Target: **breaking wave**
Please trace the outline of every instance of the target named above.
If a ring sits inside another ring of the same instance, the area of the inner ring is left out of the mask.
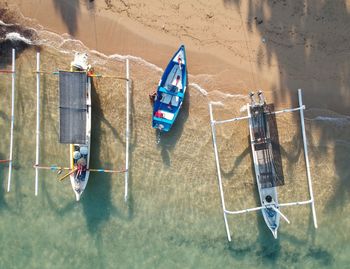
[[[11,33],[7,33],[5,37],[5,40],[14,41],[14,42],[18,41],[23,42],[29,45],[32,45],[33,44],[32,40],[29,39],[23,36],[19,33],[15,32],[9,32]]]

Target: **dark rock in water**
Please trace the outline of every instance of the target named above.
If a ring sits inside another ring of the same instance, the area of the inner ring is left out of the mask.
[[[263,23],[263,20],[261,19],[256,18],[258,17],[254,17],[254,19],[258,25]]]
[[[11,14],[11,12],[6,8],[0,7],[0,19],[2,23],[0,21],[0,57],[5,60],[5,64],[11,64],[11,51],[13,47],[16,51],[16,58],[26,49],[30,47],[35,46],[35,40],[37,40],[37,34],[35,30],[22,25],[16,23],[15,14]]]

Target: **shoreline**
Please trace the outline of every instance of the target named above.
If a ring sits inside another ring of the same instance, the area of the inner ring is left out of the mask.
[[[296,29],[286,21],[281,27],[279,21],[290,15],[276,15],[275,22],[265,14],[256,14],[265,18],[261,24],[254,20],[251,9],[259,7],[257,3],[250,7],[247,3],[236,4],[226,1],[215,0],[211,3],[190,3],[176,1],[168,7],[158,1],[152,0],[146,5],[140,0],[135,0],[127,2],[111,0],[108,8],[106,1],[98,0],[91,2],[80,0],[45,1],[35,0],[30,1],[14,0],[7,5],[12,9],[17,9],[27,18],[31,18],[33,25],[40,25],[44,28],[60,35],[68,33],[75,39],[82,41],[89,48],[108,55],[116,54],[137,56],[164,69],[169,58],[181,44],[186,44],[189,75],[207,76],[205,84],[201,86],[209,92],[218,90],[230,94],[245,94],[262,89],[269,100],[279,106],[297,104],[297,89],[302,88],[305,102],[308,108],[324,109],[344,115],[349,115],[350,98],[349,79],[345,79],[343,74],[347,69],[347,56],[334,45],[328,44],[333,54],[327,53],[315,45],[324,42],[325,35],[323,28],[310,24],[310,30],[303,27]],[[342,37],[341,29],[330,27],[329,42],[333,42],[333,39]],[[271,12],[285,12],[292,9],[282,7],[272,2],[269,7]],[[311,36],[301,40],[299,36]],[[314,41],[308,39],[315,35]],[[1,0],[2,5],[8,1]]]
[[[119,54],[124,55],[131,55],[143,58],[147,61],[160,67],[164,68],[168,62],[169,58],[183,42],[186,46],[188,62],[188,67],[190,75],[199,75],[208,74],[216,77],[216,86],[207,90],[223,90],[232,93],[241,93],[243,89],[254,88],[255,83],[252,78],[251,71],[251,63],[240,60],[230,60],[233,56],[225,50],[218,51],[215,46],[211,49],[205,48],[192,42],[189,38],[182,40],[164,32],[160,32],[140,24],[127,17],[123,16],[115,19],[116,14],[109,10],[106,10],[101,7],[98,0],[94,11],[88,10],[86,5],[80,5],[80,9],[77,12],[78,19],[74,22],[70,22],[66,24],[52,2],[47,2],[43,3],[39,0],[33,0],[31,4],[26,1],[18,0],[14,0],[9,6],[14,8],[15,4],[24,17],[33,19],[45,29],[61,35],[67,33],[71,30],[69,24],[75,25],[74,34],[70,33],[72,37],[83,42],[89,48],[103,53],[107,55]],[[263,85],[271,84],[264,79],[256,78],[254,80],[261,80]],[[64,0],[61,4],[69,6],[68,1]],[[42,6],[38,9],[32,8],[39,5]],[[90,29],[94,29],[92,35]],[[108,41],[103,43],[102,39]]]

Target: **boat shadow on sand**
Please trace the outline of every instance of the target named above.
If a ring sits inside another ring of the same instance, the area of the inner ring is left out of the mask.
[[[175,147],[181,136],[183,132],[185,122],[187,121],[189,114],[190,94],[187,85],[187,89],[183,103],[176,120],[170,131],[165,133],[161,133],[160,140],[158,146],[161,150],[161,154],[163,161],[167,166],[171,166],[171,162],[170,153]],[[156,141],[158,138],[158,130],[155,131]]]

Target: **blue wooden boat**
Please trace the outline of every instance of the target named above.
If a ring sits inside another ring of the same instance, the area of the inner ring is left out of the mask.
[[[182,106],[186,90],[187,82],[187,63],[185,49],[183,44],[174,55],[165,70],[159,83],[154,99],[152,119],[152,127],[160,130],[161,131],[168,132],[171,128],[177,117]]]

